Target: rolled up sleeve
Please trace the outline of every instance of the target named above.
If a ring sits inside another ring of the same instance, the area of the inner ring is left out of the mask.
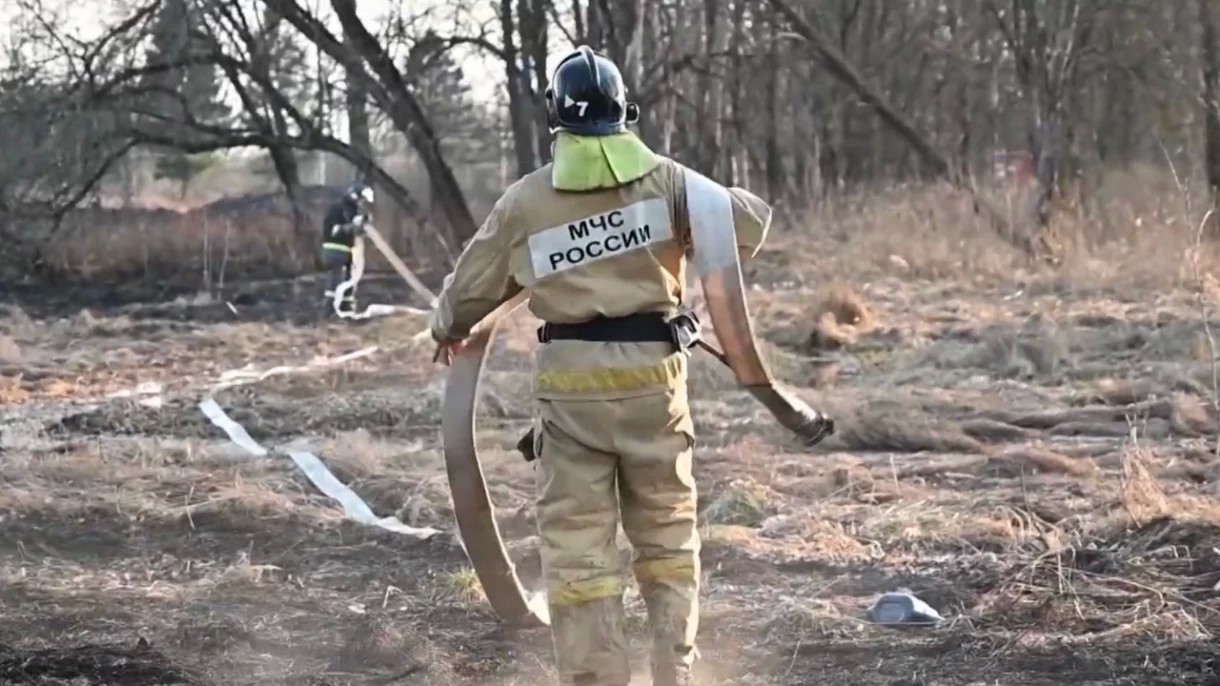
[[[741,260],[751,259],[757,254],[765,241],[769,230],[772,217],[772,208],[758,196],[745,189],[731,186],[728,190],[731,198],[738,253]]]

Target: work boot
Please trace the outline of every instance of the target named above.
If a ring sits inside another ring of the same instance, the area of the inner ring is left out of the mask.
[[[565,686],[629,686],[631,673],[624,624],[625,617],[621,597],[611,597],[570,605],[551,605],[551,629],[559,670],[559,683]]]
[[[693,673],[691,667],[662,655],[664,648],[660,646],[655,646],[651,661],[652,686],[694,686]]]
[[[692,666],[698,654],[694,642],[698,619],[697,590],[681,590],[659,584],[642,590],[647,610],[653,645],[651,657],[652,682],[654,686],[693,686]]]

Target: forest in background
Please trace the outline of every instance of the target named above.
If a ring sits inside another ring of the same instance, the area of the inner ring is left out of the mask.
[[[726,184],[747,185],[775,203],[782,224],[836,234],[830,219],[880,203],[907,203],[909,222],[926,221],[944,203],[966,203],[969,224],[1030,258],[1126,239],[1152,231],[1193,232],[1220,183],[1220,54],[1215,0],[1151,3],[1132,0],[629,0],[461,0],[416,10],[420,3],[386,3],[378,18],[352,0],[121,0],[99,7],[100,24],[70,29],[73,6],[44,0],[18,0],[0,58],[0,237],[5,243],[0,271],[5,277],[79,279],[153,277],[226,263],[235,275],[292,274],[314,269],[317,213],[352,178],[368,178],[380,192],[377,224],[416,262],[448,263],[505,185],[548,161],[550,145],[541,98],[555,60],[583,42],[616,59],[643,114],[638,133],[654,148]],[[491,102],[475,99],[472,81],[499,83]],[[494,70],[462,73],[472,54]]]

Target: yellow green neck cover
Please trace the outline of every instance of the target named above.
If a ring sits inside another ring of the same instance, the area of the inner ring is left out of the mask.
[[[619,187],[643,177],[658,166],[660,159],[632,131],[606,136],[579,136],[566,132],[558,132],[553,151],[552,182],[554,189],[566,191],[589,191],[598,189]]]

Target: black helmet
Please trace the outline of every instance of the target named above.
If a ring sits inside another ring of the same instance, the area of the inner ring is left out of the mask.
[[[361,182],[355,182],[345,191],[345,198],[352,203],[362,203],[370,206],[374,201],[374,193],[372,188]]]
[[[551,85],[545,92],[548,123],[551,132],[564,131],[587,136],[605,136],[625,131],[625,124],[637,122],[639,115],[638,105],[626,101],[626,89],[619,69],[610,59],[595,53],[587,45],[581,45],[559,63],[551,79]]]

